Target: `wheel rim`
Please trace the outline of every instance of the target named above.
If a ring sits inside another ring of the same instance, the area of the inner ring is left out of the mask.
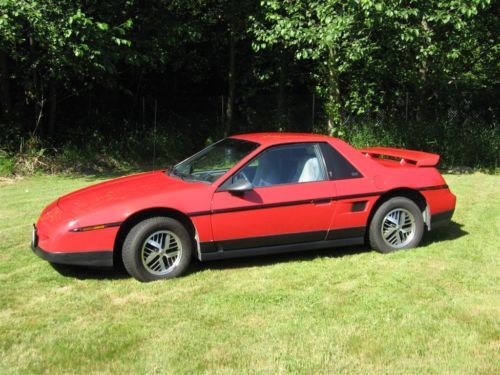
[[[416,232],[416,222],[412,213],[405,209],[401,208],[397,208],[387,213],[382,222],[381,233],[383,240],[390,246],[394,248],[402,248],[412,241]]]
[[[153,233],[147,237],[142,246],[141,253],[141,257],[142,263],[148,272],[155,275],[164,275],[170,273],[179,264],[182,253],[182,245],[178,236],[173,232],[166,230],[161,230]]]

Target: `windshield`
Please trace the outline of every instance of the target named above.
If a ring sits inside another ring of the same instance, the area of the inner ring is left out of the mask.
[[[203,150],[194,155],[173,167],[169,174],[175,176],[188,180],[207,182],[211,183],[215,181],[246,156],[259,146],[257,143],[231,138],[226,138],[209,146]]]

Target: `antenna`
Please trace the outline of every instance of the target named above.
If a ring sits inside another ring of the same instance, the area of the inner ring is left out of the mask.
[[[156,168],[156,138],[157,118],[157,99],[155,99],[154,112],[154,120],[153,139],[153,170],[157,169]]]

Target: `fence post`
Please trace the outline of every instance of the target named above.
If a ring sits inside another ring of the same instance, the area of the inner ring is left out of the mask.
[[[143,95],[142,102],[142,129],[144,130],[146,129],[145,122],[145,98]]]
[[[224,128],[225,120],[225,110],[224,95],[221,95],[221,127]]]
[[[154,110],[154,120],[153,139],[153,170],[155,170],[156,166],[156,140],[157,120],[157,99],[155,99]]]
[[[315,117],[315,94],[313,90],[312,97],[312,125],[311,129],[313,130],[314,129]]]
[[[405,119],[407,123],[408,121],[408,90],[406,93],[405,113]]]

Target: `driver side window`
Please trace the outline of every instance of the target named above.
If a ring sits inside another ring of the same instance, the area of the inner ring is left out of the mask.
[[[286,145],[274,147],[264,151],[251,161],[230,179],[229,183],[233,183],[241,179],[245,179],[252,183],[253,186],[258,187],[272,186],[277,185],[321,181],[326,179],[326,175],[318,144],[313,143]]]

